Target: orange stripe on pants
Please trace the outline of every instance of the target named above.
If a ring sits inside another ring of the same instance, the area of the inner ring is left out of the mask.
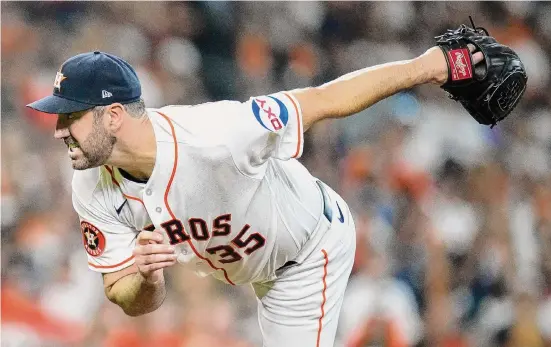
[[[322,297],[323,297],[322,303],[321,306],[321,315],[319,319],[318,325],[318,329],[317,342],[316,347],[320,347],[320,340],[322,328],[322,320],[325,314],[324,310],[324,306],[326,301],[326,293],[327,286],[326,281],[327,273],[328,257],[327,253],[324,248],[322,251],[325,260],[324,267],[324,274],[322,279],[323,283]]]

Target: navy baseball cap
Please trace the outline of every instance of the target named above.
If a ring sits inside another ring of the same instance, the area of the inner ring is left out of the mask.
[[[98,106],[108,105],[117,102],[124,104],[139,100],[141,96],[141,85],[136,73],[130,64],[118,57],[102,52],[96,51],[77,55],[66,60],[55,76],[53,94],[27,105],[27,107],[46,113],[56,114],[78,112]]]

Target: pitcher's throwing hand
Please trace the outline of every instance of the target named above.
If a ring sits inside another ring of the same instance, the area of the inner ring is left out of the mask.
[[[157,231],[144,231],[139,232],[136,242],[136,245],[133,252],[134,258],[139,271],[145,278],[156,277],[163,273],[158,270],[175,265],[177,257],[175,253],[175,247],[168,244],[163,244],[163,235]]]

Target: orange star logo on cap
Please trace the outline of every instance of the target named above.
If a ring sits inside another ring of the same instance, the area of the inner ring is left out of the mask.
[[[61,86],[61,82],[65,79],[67,78],[59,71],[58,71],[55,78],[53,87],[57,89],[60,91]]]

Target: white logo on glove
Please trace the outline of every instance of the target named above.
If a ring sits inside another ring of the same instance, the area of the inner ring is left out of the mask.
[[[472,78],[472,74],[471,67],[467,60],[467,56],[469,53],[467,49],[457,49],[448,52],[448,58],[451,76],[451,80],[455,81]]]
[[[467,74],[466,68],[467,66],[465,63],[464,56],[461,52],[457,52],[455,58],[455,66],[458,71],[462,76],[466,76]]]

